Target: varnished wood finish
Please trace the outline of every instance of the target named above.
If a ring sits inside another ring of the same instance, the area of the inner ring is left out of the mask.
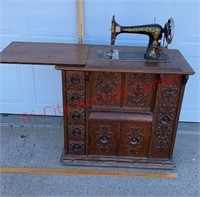
[[[88,154],[91,155],[98,155],[102,156],[107,155],[118,155],[118,150],[119,132],[120,126],[119,122],[109,121],[101,121],[91,120],[93,121],[89,121],[89,145],[88,150],[89,150]]]
[[[76,66],[80,67],[85,65],[87,58],[89,46],[87,45],[68,44],[58,43],[52,43],[20,42],[12,42],[10,45],[1,52],[1,62],[4,63],[26,64],[30,64],[51,65],[61,65],[59,64],[67,65],[65,64],[70,65],[74,67]]]
[[[149,144],[151,128],[151,124],[146,124],[143,122],[136,122],[138,123],[131,121],[133,122],[122,122],[121,125],[120,130],[119,149],[119,154],[120,156],[139,157],[146,157],[148,156]]]
[[[163,81],[158,84],[158,86],[155,104],[154,117],[152,131],[152,136],[151,140],[152,140],[150,151],[150,157],[153,158],[169,158],[170,151],[172,142],[172,137],[175,131],[174,129],[177,112],[179,105],[180,92],[182,83],[182,79],[180,75],[170,75],[164,76],[162,75],[163,78],[170,79],[170,80],[165,82]]]
[[[168,50],[168,52],[171,62],[165,63],[137,61],[105,60],[101,60],[97,58],[97,54],[98,50],[110,51],[110,46],[93,46],[69,44],[35,43],[26,43],[14,42],[5,49],[1,54],[1,62],[5,63],[50,64],[55,64],[57,69],[62,71],[63,96],[64,114],[64,150],[62,158],[63,164],[74,165],[111,166],[150,168],[174,169],[172,157],[181,105],[183,98],[184,88],[187,81],[188,75],[195,74],[193,70],[178,50]],[[114,46],[114,49],[125,50],[144,50],[140,47],[124,47]]]
[[[101,60],[97,59],[97,54],[98,50],[104,50],[109,51],[111,46],[99,45],[80,45],[74,44],[52,43],[46,43],[24,42],[13,42],[1,52],[1,63],[26,64],[58,65],[55,68],[63,70],[90,71],[98,71],[121,72],[146,73],[156,73],[187,74],[194,74],[194,71],[182,55],[177,49],[169,49],[168,52],[169,56],[172,61],[168,63],[160,63],[139,61],[135,61]],[[133,47],[113,46],[113,49],[119,49],[131,51],[138,50],[145,50],[145,47]]]
[[[132,111],[136,110],[141,111],[152,111],[154,106],[156,89],[156,82],[158,78],[158,75],[139,73],[129,73],[125,74],[125,80],[123,102],[123,106],[125,110]]]

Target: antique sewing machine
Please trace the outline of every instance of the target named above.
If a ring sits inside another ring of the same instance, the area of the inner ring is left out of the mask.
[[[170,60],[167,53],[167,47],[172,41],[174,34],[174,22],[173,18],[170,18],[167,22],[164,27],[158,24],[151,24],[135,26],[120,26],[115,20],[115,16],[113,16],[111,26],[111,46],[115,44],[115,41],[118,34],[125,33],[141,34],[148,35],[149,37],[149,42],[145,52],[140,50],[134,51],[122,51],[116,49],[114,50],[113,51],[112,47],[110,51],[99,51],[98,55],[99,59],[111,59],[128,60],[159,61],[165,62],[169,62]],[[161,47],[162,38],[163,40],[163,44]],[[165,44],[165,39],[166,41],[166,46],[164,46]]]

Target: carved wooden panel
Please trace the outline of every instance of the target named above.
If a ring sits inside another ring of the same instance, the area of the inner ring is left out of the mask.
[[[135,122],[123,122],[122,124],[121,122],[120,138],[120,142],[119,155],[124,156],[144,157],[147,157],[148,153],[149,143],[149,139],[151,131],[151,124],[149,123],[139,122],[141,123]]]
[[[75,71],[68,71],[67,73],[66,71],[66,76],[67,90],[83,90],[85,87],[85,73],[83,72],[77,71],[79,72]]]
[[[85,153],[85,142],[70,141],[68,143],[68,154],[79,155],[81,155]]]
[[[69,124],[68,127],[68,140],[73,141],[84,141],[85,139],[85,125],[77,124]]]
[[[108,109],[109,108],[115,107],[115,110],[117,106],[120,107],[120,100],[121,88],[122,78],[122,74],[118,73],[110,72],[92,72],[90,78],[90,88],[89,86],[90,92],[90,106],[101,106],[101,110],[104,107]]]
[[[73,91],[69,90],[69,92],[67,89],[67,102],[69,107],[74,107],[76,108],[85,107],[85,91]]]
[[[174,127],[176,119],[178,107],[179,107],[179,96],[182,83],[182,79],[181,76],[175,75],[166,75],[162,77],[169,80],[163,80],[161,81],[163,82],[158,85],[158,89],[154,114],[153,127],[152,139],[151,150],[151,157],[165,158],[169,158],[168,157],[170,153],[170,149],[173,148],[172,145],[172,138],[175,137],[174,132]]]
[[[118,140],[119,128],[120,124],[118,122],[106,121],[90,121],[89,124],[89,154],[92,155],[116,155],[117,153]]]
[[[155,98],[155,94],[157,85],[157,77],[154,73],[154,75],[142,73],[126,73],[125,78],[124,94],[123,105],[125,109],[141,109],[141,108],[149,110],[153,107],[154,102]]]

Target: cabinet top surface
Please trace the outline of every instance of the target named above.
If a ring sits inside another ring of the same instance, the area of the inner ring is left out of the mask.
[[[97,45],[88,45],[72,44],[54,43],[20,42],[13,42],[5,48],[1,53],[1,63],[24,64],[52,65],[56,65],[56,69],[67,70],[97,71],[122,72],[134,72],[157,73],[162,73],[185,74],[194,74],[194,71],[182,55],[177,49],[168,49],[168,54],[171,61],[167,63],[161,62],[133,61],[108,59],[104,60],[97,58],[97,54],[99,50],[109,51],[111,46]],[[114,46],[113,49],[122,50],[140,50],[145,48],[143,47],[136,47],[118,46]]]

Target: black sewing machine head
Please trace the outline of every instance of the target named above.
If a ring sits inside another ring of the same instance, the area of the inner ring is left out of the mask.
[[[163,35],[164,35],[164,39],[166,40],[167,44],[167,45],[171,43],[173,38],[174,32],[174,22],[173,18],[170,18],[165,25],[164,28],[161,25],[157,24],[152,24],[136,26],[120,26],[115,20],[115,16],[113,16],[111,26],[111,45],[114,45],[117,35],[121,33],[131,33],[144,34],[149,36],[149,42],[146,51],[143,58],[157,60],[165,58],[166,57],[161,57],[162,53],[161,50],[162,52],[163,47],[161,47],[161,43]]]

